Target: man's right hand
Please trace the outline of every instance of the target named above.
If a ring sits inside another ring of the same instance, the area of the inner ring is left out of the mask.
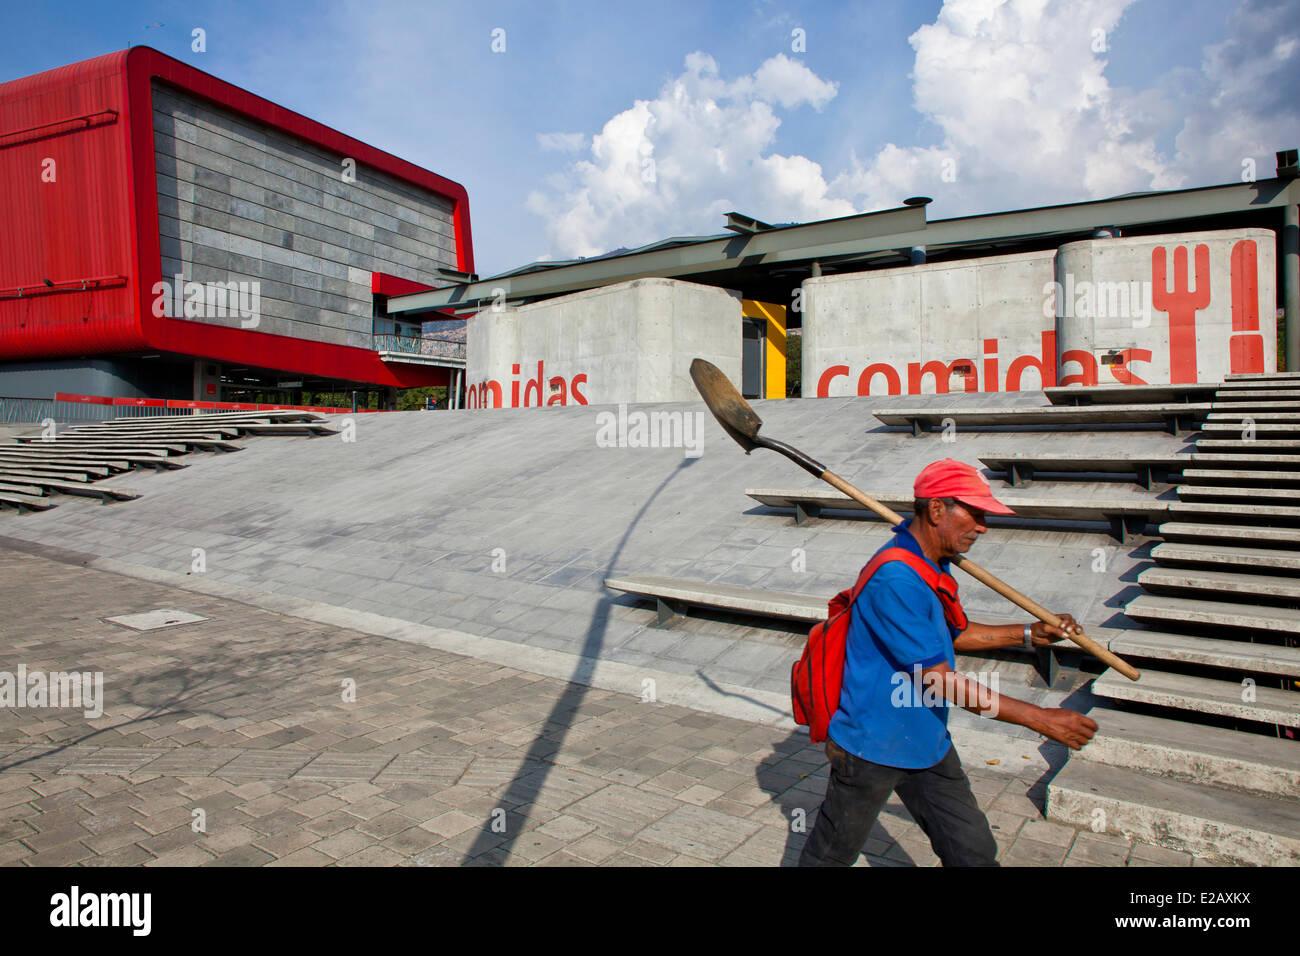
[[[1097,723],[1090,718],[1073,710],[1062,708],[1042,708],[1031,729],[1076,750],[1086,745],[1098,729]]]

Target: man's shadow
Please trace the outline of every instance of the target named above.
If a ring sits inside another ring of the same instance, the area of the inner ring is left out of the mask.
[[[797,867],[801,851],[816,822],[819,808],[824,798],[830,767],[820,745],[812,744],[804,731],[793,731],[786,739],[775,744],[772,753],[759,762],[756,772],[758,785],[780,809],[787,824],[786,842],[779,865],[783,867]],[[917,865],[890,833],[885,818],[896,811],[891,807],[881,811],[868,840],[879,840],[893,845],[897,866]],[[808,763],[807,758],[812,755],[821,757],[817,763]],[[799,754],[800,760],[791,759]]]

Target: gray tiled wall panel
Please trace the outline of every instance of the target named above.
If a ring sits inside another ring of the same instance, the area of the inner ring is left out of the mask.
[[[162,274],[201,282],[258,281],[262,313],[259,331],[368,348],[372,311],[370,273],[379,270],[433,285],[438,267],[456,267],[451,203],[360,164],[353,183],[342,180],[342,158],[156,83],[154,90],[154,120]],[[196,320],[238,327],[239,315]]]

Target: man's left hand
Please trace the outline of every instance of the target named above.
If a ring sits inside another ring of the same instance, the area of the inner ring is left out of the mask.
[[[1083,629],[1070,614],[1062,613],[1056,615],[1060,619],[1061,627],[1054,627],[1038,620],[1032,624],[1031,630],[1032,644],[1037,647],[1046,646],[1067,638],[1072,634],[1078,634],[1083,633]]]

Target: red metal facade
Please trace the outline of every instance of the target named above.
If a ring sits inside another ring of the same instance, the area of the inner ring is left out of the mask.
[[[5,218],[0,233],[0,359],[14,360],[137,351],[167,351],[225,362],[398,387],[444,383],[446,370],[417,366],[387,365],[372,351],[153,315],[153,287],[162,278],[151,93],[154,78],[210,102],[448,199],[452,204],[458,270],[473,272],[468,200],[465,188],[146,47],[137,47],[0,85],[0,207]]]

